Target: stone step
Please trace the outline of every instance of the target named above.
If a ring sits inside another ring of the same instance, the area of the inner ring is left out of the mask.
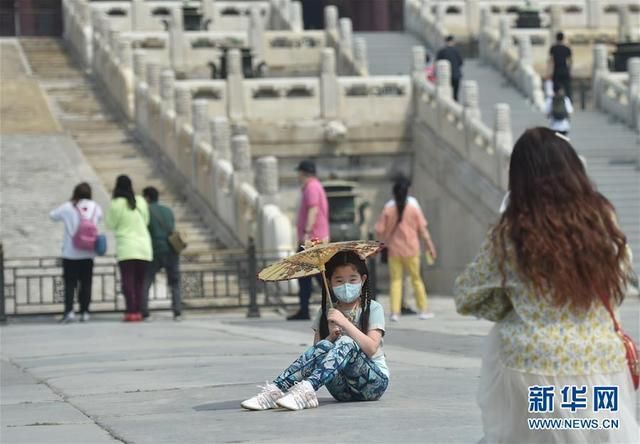
[[[117,176],[124,173],[130,175],[138,194],[144,186],[154,186],[159,190],[162,201],[173,209],[177,228],[186,235],[190,251],[205,251],[221,247],[211,227],[204,223],[200,214],[185,201],[180,189],[174,189],[165,182],[162,172],[156,167],[152,158],[146,155],[119,120],[109,112],[109,108],[103,102],[100,97],[101,91],[88,81],[64,52],[58,40],[52,39],[26,39],[21,41],[26,54],[36,74],[45,80],[51,79],[50,83],[45,83],[45,91],[56,105],[56,109],[63,114],[58,118],[65,131],[72,136],[96,171],[108,190],[111,190]]]

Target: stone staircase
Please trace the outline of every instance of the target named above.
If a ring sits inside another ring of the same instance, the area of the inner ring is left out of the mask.
[[[160,202],[167,205],[174,211],[177,227],[185,236],[189,245],[188,252],[204,251],[222,247],[215,237],[215,231],[204,223],[198,211],[188,205],[180,190],[165,181],[153,158],[134,140],[126,126],[115,118],[106,106],[94,84],[76,67],[65,51],[60,40],[53,39],[21,39],[20,42],[29,63],[48,97],[54,113],[64,130],[74,138],[83,153],[102,181],[106,189],[112,191],[117,175],[126,174],[131,177],[136,191],[140,195],[144,186],[154,186],[160,191]]]
[[[597,110],[588,107],[583,111],[577,105],[572,121],[571,140],[576,150],[587,159],[589,173],[599,189],[616,207],[621,225],[635,254],[634,263],[636,271],[640,271],[640,138],[629,128]],[[479,104],[483,119],[489,127],[493,126],[495,103],[508,103],[511,108],[511,122],[514,141],[529,127],[548,125],[547,119],[536,109],[494,69],[476,59],[466,59],[463,66],[464,79],[477,81],[479,85]],[[411,47],[422,43],[410,33],[355,33],[367,41],[370,75],[408,74],[410,70]],[[437,48],[428,48],[429,52],[434,53]]]

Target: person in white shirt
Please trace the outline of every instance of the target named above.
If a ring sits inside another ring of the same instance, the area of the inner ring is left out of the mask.
[[[570,118],[574,110],[570,98],[566,96],[563,87],[554,87],[554,95],[546,98],[544,113],[549,118],[550,122],[549,128],[563,135],[568,136],[570,129]]]
[[[62,323],[72,322],[75,318],[73,307],[75,292],[78,288],[78,298],[80,307],[81,321],[85,322],[89,320],[89,308],[91,300],[91,293],[94,259],[96,255],[95,251],[78,249],[74,245],[73,238],[80,225],[80,218],[90,219],[96,227],[103,215],[102,210],[98,204],[92,200],[91,186],[85,182],[79,184],[74,188],[71,200],[64,203],[50,213],[50,218],[54,221],[62,221],[64,226],[62,253],[64,288],[65,286],[65,305]]]

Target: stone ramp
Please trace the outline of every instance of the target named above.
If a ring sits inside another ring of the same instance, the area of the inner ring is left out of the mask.
[[[21,43],[28,60],[49,98],[57,118],[64,129],[76,142],[86,158],[95,170],[107,190],[112,190],[117,176],[121,174],[128,174],[132,179],[136,192],[140,194],[145,186],[155,186],[160,191],[160,200],[173,208],[176,218],[176,226],[186,237],[190,251],[199,251],[215,249],[221,247],[215,236],[215,227],[210,227],[205,224],[197,210],[188,205],[180,190],[167,182],[153,160],[132,137],[128,129],[114,116],[100,97],[99,92],[91,81],[84,76],[65,52],[59,40],[53,39],[24,39]]]
[[[45,96],[37,81],[29,76],[28,67],[24,65],[19,45],[15,39],[0,40],[0,135],[17,134],[42,134],[59,133],[61,129],[51,112]]]
[[[407,74],[410,72],[412,60],[412,46],[421,45],[421,41],[411,34],[400,32],[359,32],[354,34],[355,37],[364,38],[366,42],[369,61],[369,71],[370,75],[392,75]]]

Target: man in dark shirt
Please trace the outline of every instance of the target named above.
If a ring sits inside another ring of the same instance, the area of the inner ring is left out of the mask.
[[[463,64],[463,59],[458,50],[455,46],[454,37],[450,35],[446,37],[445,41],[446,43],[445,47],[441,48],[437,53],[436,60],[449,60],[451,67],[451,83],[453,90],[454,99],[458,102],[458,94],[460,82],[462,75],[461,68]]]
[[[571,99],[572,98],[571,81],[571,61],[572,54],[571,49],[564,44],[564,35],[562,32],[558,32],[556,36],[556,43],[550,49],[549,65],[552,65],[552,77],[554,90],[561,87],[565,92],[565,95]]]
[[[150,287],[159,271],[164,268],[167,275],[167,283],[171,291],[174,320],[179,321],[181,317],[181,304],[179,258],[168,241],[168,237],[175,229],[174,213],[169,208],[158,203],[159,194],[157,189],[153,187],[146,187],[143,191],[143,196],[149,205],[149,223],[148,228],[152,239],[153,255],[153,260],[148,269],[144,295],[141,305],[142,315],[145,319],[149,317],[148,298]]]

